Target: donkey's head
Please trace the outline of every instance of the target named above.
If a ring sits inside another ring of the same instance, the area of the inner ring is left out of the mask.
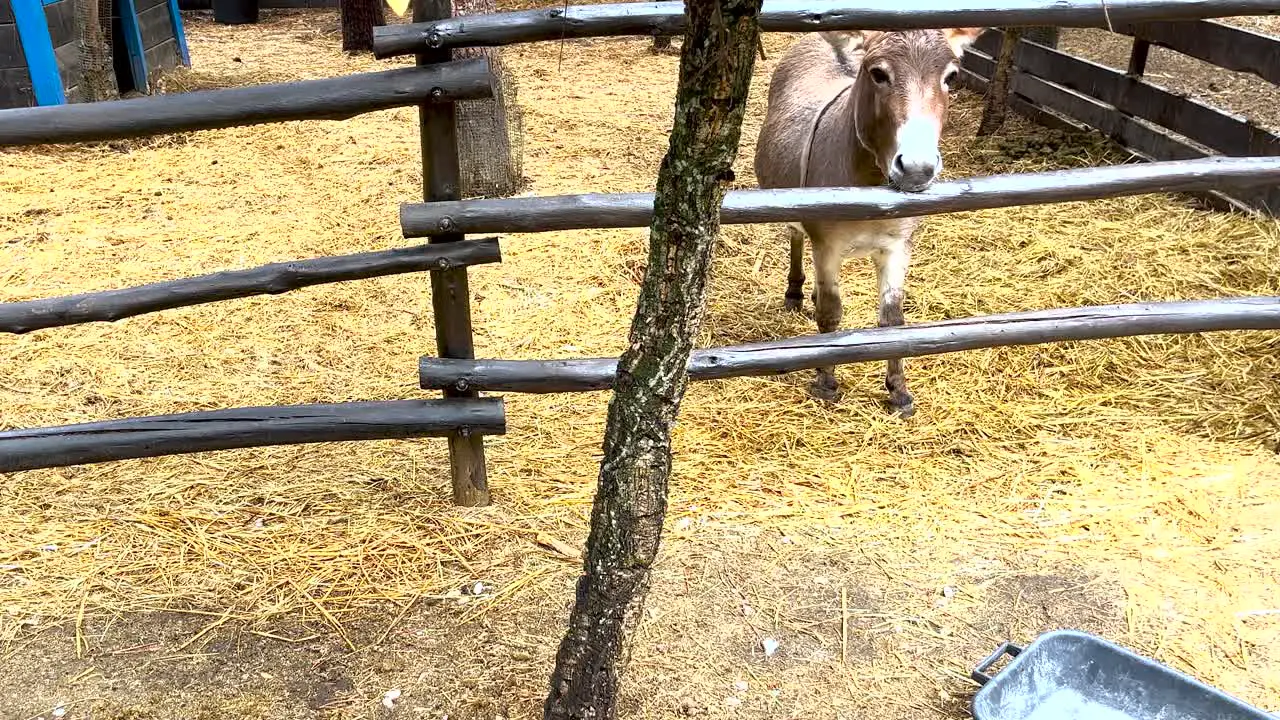
[[[959,60],[966,46],[975,40],[985,28],[961,28],[885,32],[863,31],[832,33],[824,35],[846,62],[861,55],[855,82],[855,122],[858,143],[873,155],[882,174],[898,189],[913,192],[923,191],[935,180],[942,168],[939,140],[948,112],[950,91],[959,73]]]

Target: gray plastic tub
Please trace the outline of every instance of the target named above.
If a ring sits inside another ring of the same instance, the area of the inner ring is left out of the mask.
[[[973,699],[973,713],[976,720],[1279,720],[1275,717],[1173,669],[1087,633],[1064,630],[1044,633],[1024,649],[1007,642],[972,671],[972,678],[983,686]],[[986,672],[1005,654],[1013,659],[993,677]]]

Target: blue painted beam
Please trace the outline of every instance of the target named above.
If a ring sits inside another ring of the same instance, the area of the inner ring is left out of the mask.
[[[11,6],[23,52],[26,58],[33,91],[37,104],[42,106],[66,104],[65,90],[61,79],[42,0],[11,0]]]
[[[168,0],[167,4],[182,64],[187,67],[191,66],[190,54],[180,10],[178,0]]]
[[[135,88],[144,93],[150,93],[150,84],[143,42],[138,21],[138,14],[134,0],[117,0],[116,6],[121,19],[123,33],[131,70],[133,76]]]

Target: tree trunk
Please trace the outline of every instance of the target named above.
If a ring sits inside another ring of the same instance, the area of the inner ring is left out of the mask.
[[[724,194],[731,181],[755,56],[761,0],[685,0],[689,24],[682,47],[674,121],[668,150],[658,176],[647,268],[631,329],[629,346],[619,361],[614,393],[609,406],[600,471],[584,565],[566,635],[560,646],[544,711],[544,720],[614,720],[617,710],[619,664],[642,610],[666,512],[668,479],[671,466],[671,430],[688,382],[687,364],[704,312],[712,249],[719,230],[719,212]]]
[[[454,59],[483,56],[488,58],[494,78],[494,97],[487,99],[461,102],[455,106],[460,167],[460,189],[463,197],[502,197],[516,194],[523,186],[522,147],[522,121],[514,77],[507,71],[499,47],[461,48],[454,50]],[[454,17],[498,13],[497,0],[450,0]]]
[[[1015,50],[1022,36],[1022,31],[1018,28],[1005,28],[1000,54],[987,87],[983,114],[977,132],[977,136],[985,136],[994,134],[1001,128],[1005,120],[1011,81],[1014,74],[1014,62]]]
[[[342,31],[342,49],[349,53],[372,52],[373,27],[385,25],[383,0],[340,0],[340,19]]]

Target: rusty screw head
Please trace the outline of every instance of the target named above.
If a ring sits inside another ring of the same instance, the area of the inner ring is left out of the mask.
[[[442,88],[438,87],[434,87],[430,90],[429,94],[431,98],[437,100],[441,98],[444,93]]]
[[[461,378],[455,381],[454,386],[455,390],[459,392],[466,392],[469,388],[469,382],[465,378]]]
[[[450,217],[442,217],[437,225],[442,232],[447,232],[451,231],[455,228],[455,224]]]
[[[443,36],[437,31],[432,31],[426,35],[426,41],[429,47],[434,48],[440,48],[443,43]]]

